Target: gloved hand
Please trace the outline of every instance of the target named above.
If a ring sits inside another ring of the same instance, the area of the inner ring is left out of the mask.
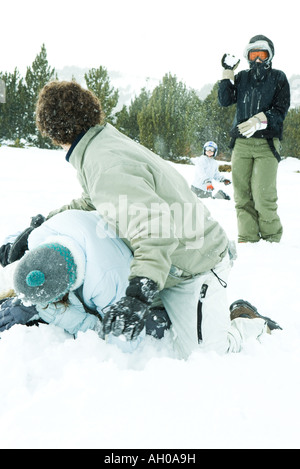
[[[223,182],[226,186],[227,185],[231,184],[231,181],[228,179],[224,179]]]
[[[116,336],[122,335],[123,333],[127,340],[135,340],[141,332],[145,325],[146,315],[155,295],[158,291],[158,288],[155,282],[148,278],[144,277],[134,277],[130,282],[126,292],[126,296],[120,299],[118,302],[103,309],[104,316],[102,326],[103,324],[103,333],[107,334],[111,333]]]
[[[208,183],[207,186],[207,191],[213,191],[214,189],[214,188],[212,184],[213,183]]]
[[[265,129],[266,128],[268,123],[266,115],[262,112],[256,114],[246,121],[242,123],[237,126],[240,133],[247,138],[251,137],[256,131]]]
[[[9,263],[8,259],[12,243],[8,243],[3,245],[0,247],[0,264],[4,267],[8,265]]]
[[[169,330],[172,324],[167,312],[163,306],[158,306],[150,309],[147,315],[145,324],[146,334],[158,339],[164,338],[165,331]]]
[[[11,245],[9,249],[8,258],[8,264],[15,262],[17,260],[21,259],[25,253],[28,248],[28,238],[31,232],[45,221],[45,217],[39,213],[37,216],[31,218],[31,222],[30,227],[26,228],[16,239]]]
[[[27,324],[34,316],[38,314],[34,306],[32,305],[27,307],[23,305],[20,299],[14,298],[10,298],[3,302],[0,307],[0,332],[9,329],[16,324]]]
[[[237,58],[233,55],[228,54],[224,54],[222,58],[221,63],[223,68],[229,70],[235,70],[238,66],[240,62],[240,59]]]
[[[224,54],[221,61],[222,66],[224,70],[223,71],[222,79],[229,79],[233,81],[234,81],[234,71],[238,66],[240,62],[240,59],[238,59],[233,55],[228,54]]]

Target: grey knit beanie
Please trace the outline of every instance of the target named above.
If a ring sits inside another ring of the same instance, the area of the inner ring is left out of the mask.
[[[36,248],[27,252],[19,262],[14,273],[14,288],[17,294],[24,300],[36,305],[46,305],[60,300],[75,284],[77,277],[77,266],[70,249],[58,243],[43,244]]]

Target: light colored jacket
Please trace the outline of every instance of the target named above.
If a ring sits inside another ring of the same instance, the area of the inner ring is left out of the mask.
[[[83,189],[83,196],[60,209],[80,208],[84,210],[94,208],[107,220],[116,232],[130,248],[134,255],[130,270],[130,279],[138,276],[147,277],[156,282],[160,289],[168,287],[170,278],[169,273],[175,270],[176,274],[188,277],[210,270],[225,256],[228,244],[227,236],[219,224],[213,219],[205,206],[196,196],[180,173],[160,157],[148,149],[130,139],[109,124],[90,128],[73,149],[69,161],[77,169],[77,175]],[[51,216],[60,210],[48,214]]]
[[[219,171],[219,166],[216,160],[205,155],[200,156],[196,157],[191,160],[195,166],[194,178],[192,184],[193,186],[207,192],[207,184],[210,183],[214,180],[221,182],[224,181],[224,178]]]
[[[97,317],[85,311],[82,305],[81,300],[90,309],[97,312],[103,317],[102,310],[105,306],[116,302],[125,295],[132,258],[132,253],[124,243],[117,237],[110,237],[103,221],[98,213],[94,211],[68,210],[53,216],[39,227],[32,231],[28,239],[28,246],[30,250],[46,242],[64,240],[76,255],[76,260],[81,259],[79,268],[84,282],[77,291],[78,297],[71,291],[69,295],[70,304],[67,308],[60,304],[50,305],[46,308],[36,307],[40,317],[48,323],[61,327],[68,332],[75,335],[80,331],[84,332],[89,329],[99,329],[99,321]]]

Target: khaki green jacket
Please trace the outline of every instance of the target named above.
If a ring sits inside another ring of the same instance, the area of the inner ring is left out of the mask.
[[[103,216],[112,235],[116,234],[122,238],[134,254],[131,270],[130,279],[137,276],[148,277],[155,281],[161,289],[167,286],[166,281],[170,272],[176,276],[193,276],[213,268],[225,255],[228,244],[227,236],[221,227],[211,216],[207,209],[191,190],[186,181],[170,164],[146,148],[130,139],[107,123],[104,127],[96,126],[89,129],[72,151],[69,162],[77,169],[77,175],[83,189],[83,196],[49,215],[53,215],[59,211],[70,209],[96,210]]]

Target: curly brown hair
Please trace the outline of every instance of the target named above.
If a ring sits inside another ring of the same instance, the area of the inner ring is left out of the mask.
[[[83,88],[77,83],[73,81],[54,81],[45,85],[41,91],[40,91],[36,107],[36,124],[40,132],[44,135],[50,137],[53,142],[58,145],[67,144],[72,144],[78,135],[92,127],[98,124],[102,124],[104,120],[104,116],[99,99],[89,90]]]

